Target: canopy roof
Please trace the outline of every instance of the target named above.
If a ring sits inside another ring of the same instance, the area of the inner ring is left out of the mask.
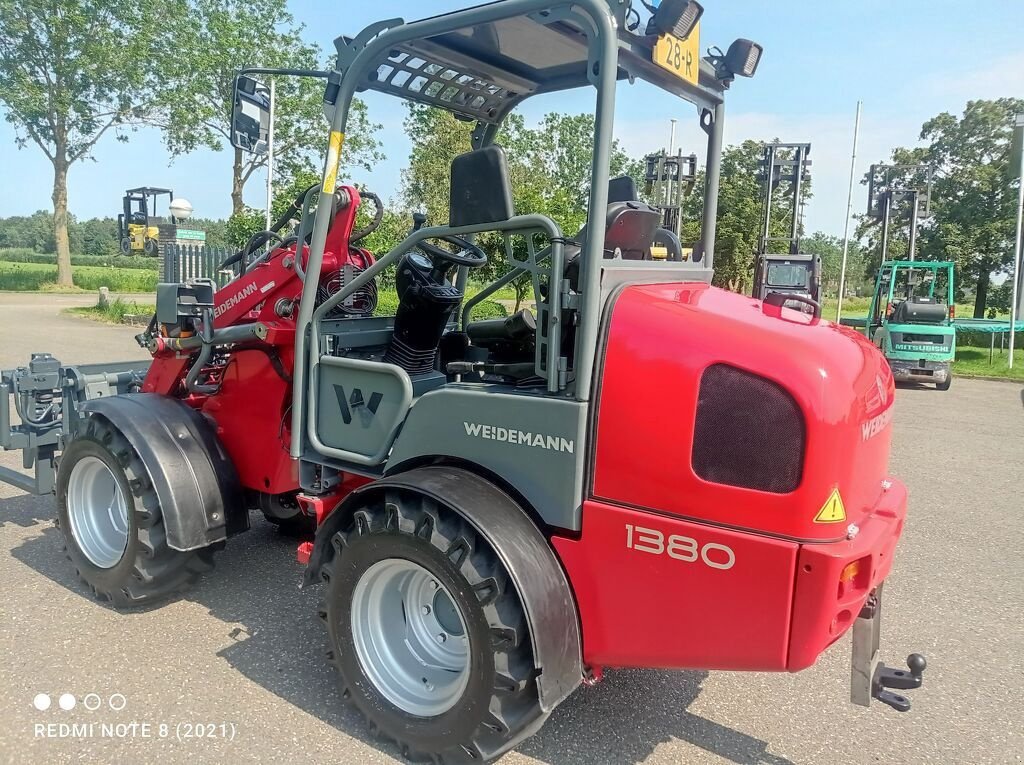
[[[589,84],[590,51],[582,20],[572,14],[565,3],[552,2],[552,10],[522,14],[483,23],[462,24],[466,12],[476,11],[476,7],[414,22],[410,26],[424,25],[435,31],[448,18],[452,27],[396,45],[379,57],[364,87],[442,109],[486,123],[496,124],[521,101],[532,95],[578,88]],[[639,78],[704,108],[712,108],[723,101],[724,88],[708,62],[700,61],[699,83],[695,85],[654,64],[652,51],[657,37],[636,34],[618,25],[618,79]],[[341,55],[352,42],[348,37],[335,41]],[[510,11],[514,13],[515,3],[509,2]]]

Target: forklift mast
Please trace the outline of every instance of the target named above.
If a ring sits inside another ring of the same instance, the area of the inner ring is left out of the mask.
[[[802,206],[805,183],[810,177],[809,169],[811,164],[810,155],[811,143],[784,143],[774,142],[764,146],[759,179],[763,185],[763,212],[758,254],[765,255],[772,249],[772,242],[786,241],[786,253],[795,255],[799,253],[800,225],[802,221]],[[792,200],[788,238],[772,237],[770,232],[772,205],[777,192],[784,182],[788,185]]]
[[[930,216],[932,180],[932,169],[926,165],[902,165],[872,164],[868,177],[869,186],[867,215],[881,223],[881,247],[880,262],[884,263],[889,260],[889,241],[894,204],[901,199],[910,199],[909,220],[908,249],[906,260],[915,261],[918,226],[920,219]]]
[[[810,176],[810,143],[774,143],[765,144],[758,177],[763,189],[763,211],[755,263],[753,296],[764,300],[773,295],[784,295],[784,301],[802,309],[810,308],[820,315],[820,256],[800,253],[800,239],[805,186]],[[790,196],[788,237],[775,237],[771,236],[772,206],[779,193]]]
[[[662,210],[663,215],[662,226],[680,238],[682,226],[682,204],[696,184],[697,154],[684,155],[680,149],[674,154],[664,150],[645,156],[645,184],[644,189],[647,199]]]

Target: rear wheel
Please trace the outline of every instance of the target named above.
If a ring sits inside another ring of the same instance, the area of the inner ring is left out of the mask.
[[[61,458],[57,477],[58,521],[64,535],[67,555],[74,565],[77,573],[99,599],[109,601],[119,609],[147,605],[176,594],[191,584],[200,573],[212,568],[212,550],[181,552],[169,548],[159,501],[140,457],[124,436],[104,418],[91,417],[83,434],[71,441]]]
[[[260,492],[258,504],[266,520],[276,526],[283,535],[298,537],[310,537],[315,533],[316,525],[315,518],[304,513],[296,498],[296,492],[273,495]]]
[[[321,572],[328,588],[320,615],[326,620],[332,649],[331,659],[339,674],[342,696],[366,715],[372,731],[396,741],[406,757],[424,757],[446,763],[482,762],[498,756],[535,731],[546,717],[540,707],[532,649],[522,605],[509,576],[493,551],[458,514],[417,495],[405,492],[356,511],[348,528],[332,537],[332,555]]]
[[[159,248],[157,240],[152,238],[145,238],[143,250],[146,256],[154,257],[158,255],[158,250]]]

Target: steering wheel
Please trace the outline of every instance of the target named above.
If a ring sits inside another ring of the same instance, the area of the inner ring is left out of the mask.
[[[435,267],[439,267],[441,263],[474,268],[486,265],[488,259],[486,253],[475,245],[457,236],[448,235],[435,238],[461,248],[459,252],[452,252],[424,241],[419,242],[416,247],[428,255],[434,263]]]

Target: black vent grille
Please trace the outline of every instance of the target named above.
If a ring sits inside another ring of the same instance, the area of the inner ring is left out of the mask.
[[[801,482],[805,442],[805,423],[801,410],[791,395],[779,385],[760,376],[723,364],[707,367],[701,378],[692,449],[692,466],[697,476],[709,482],[775,493],[787,493],[796,489]]]

